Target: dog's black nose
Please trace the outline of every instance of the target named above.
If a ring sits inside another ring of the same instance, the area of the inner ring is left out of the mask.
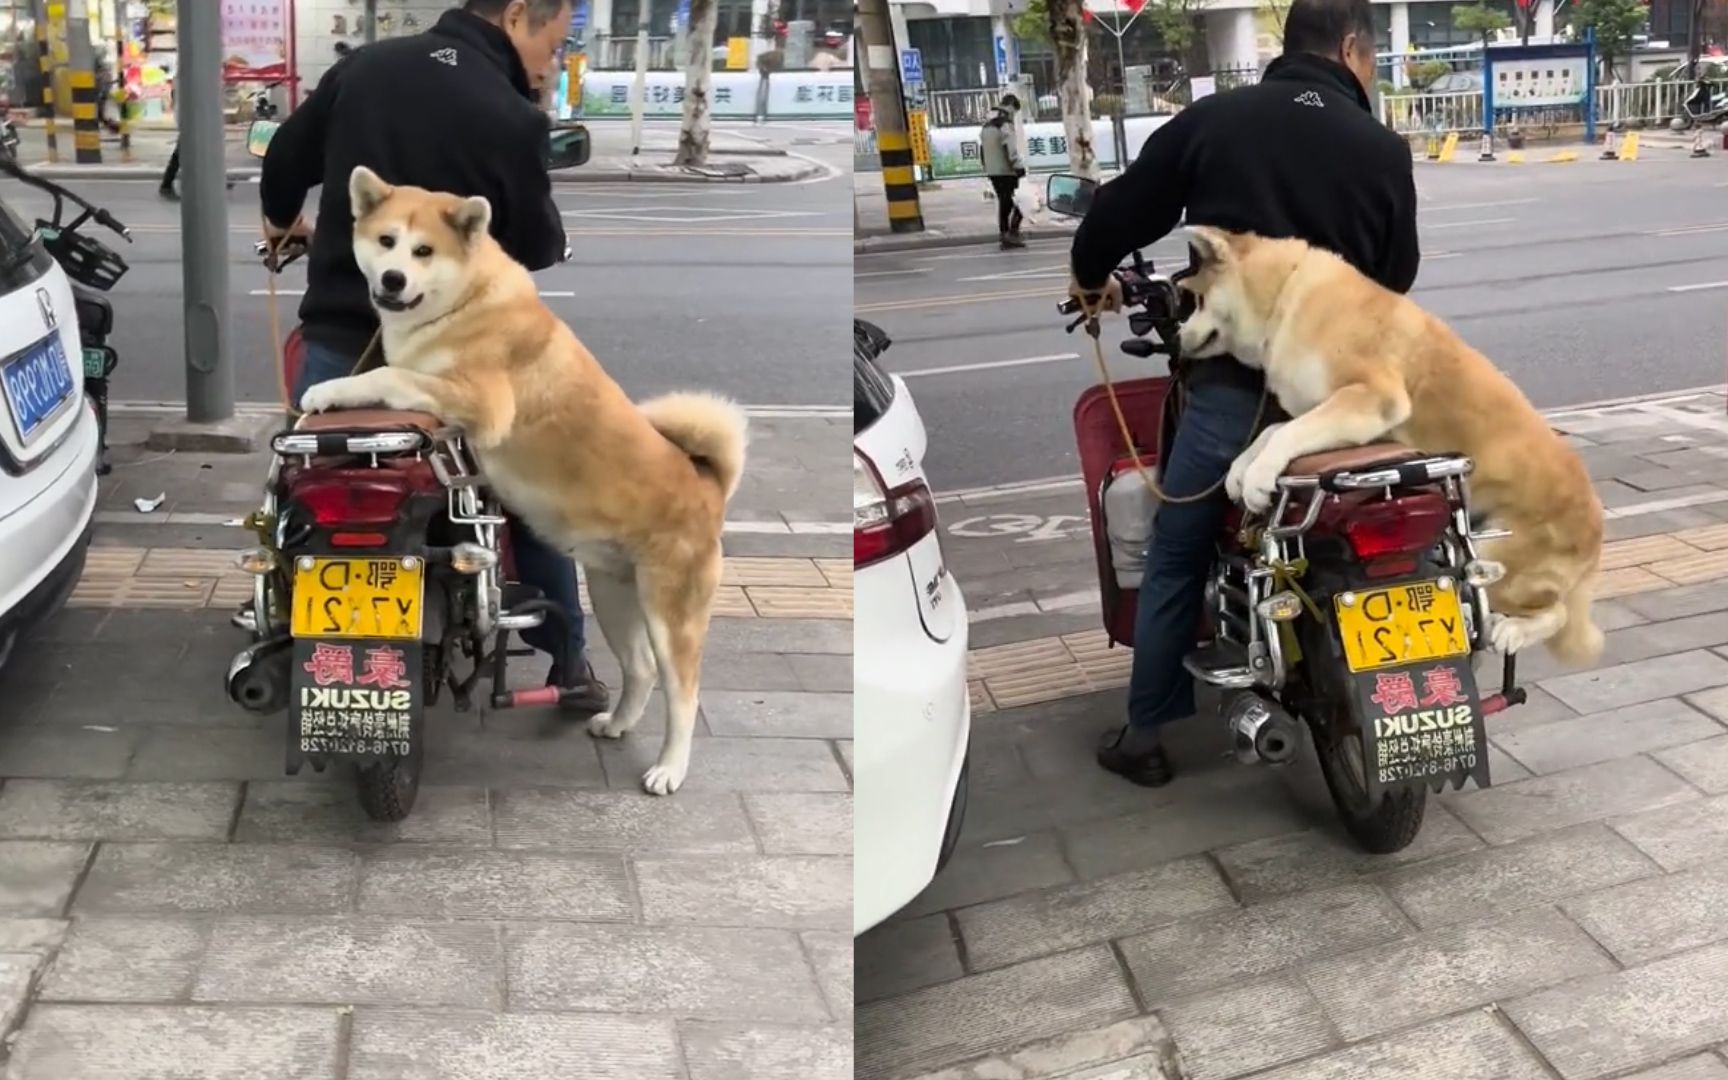
[[[406,287],[406,278],[402,272],[395,270],[387,270],[382,275],[380,281],[383,291],[390,294],[398,294]]]

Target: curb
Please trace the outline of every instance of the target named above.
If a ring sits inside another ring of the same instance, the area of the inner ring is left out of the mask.
[[[921,233],[905,235],[874,235],[855,239],[854,254],[880,254],[927,249],[936,249],[996,243],[1000,236],[994,229],[954,232],[928,229]],[[1023,230],[1022,237],[1027,240],[1062,239],[1073,236],[1073,229],[1042,228]]]
[[[639,171],[631,169],[582,172],[568,176],[553,174],[553,186],[624,182],[690,184],[737,183],[779,183],[800,181],[820,175],[827,170],[814,163],[808,163],[768,176],[753,174],[741,176],[706,176],[695,173],[668,173]],[[47,179],[66,181],[91,180],[159,180],[164,166],[134,165],[55,165],[25,166],[32,174]],[[261,170],[256,168],[229,168],[226,175],[230,181],[249,182],[260,175]],[[783,152],[780,157],[791,157]],[[654,166],[668,169],[672,166]]]

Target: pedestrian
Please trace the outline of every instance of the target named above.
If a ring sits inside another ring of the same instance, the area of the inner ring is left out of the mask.
[[[1024,217],[1015,200],[1019,180],[1026,175],[1015,135],[1014,118],[1020,107],[1017,96],[1010,93],[1003,97],[981,129],[980,141],[984,171],[995,194],[1001,246],[1005,248],[1023,248],[1026,244],[1019,234]]]
[[[509,255],[532,270],[546,269],[563,257],[566,236],[547,168],[549,118],[535,103],[548,84],[571,17],[572,0],[468,0],[421,35],[393,38],[358,48],[329,68],[312,94],[276,129],[263,162],[260,193],[268,238],[310,237],[306,290],[299,312],[306,351],[293,403],[312,385],[352,373],[380,331],[367,280],[355,261],[349,181],[356,167],[364,165],[392,183],[488,199],[492,233]],[[519,577],[568,612],[567,639],[560,643],[556,620],[522,633],[526,643],[555,657],[545,685],[560,689],[560,705],[574,712],[594,713],[606,710],[610,696],[587,660],[576,569],[571,560],[512,519],[511,540]],[[300,215],[308,192],[322,186],[315,234]],[[401,107],[403,87],[414,87],[414,107]],[[561,643],[570,667],[557,666]]]
[[[1412,158],[1407,143],[1376,119],[1369,105],[1376,65],[1374,13],[1369,0],[1294,0],[1286,13],[1282,55],[1269,65],[1260,83],[1205,97],[1179,112],[1146,140],[1137,159],[1121,176],[1099,188],[1073,239],[1073,293],[1089,313],[1119,309],[1122,288],[1111,272],[1126,255],[1162,239],[1181,222],[1302,240],[1336,254],[1387,289],[1406,293],[1416,278],[1419,256]],[[1183,667],[1203,611],[1205,584],[1230,507],[1222,487],[1229,468],[1254,438],[1266,391],[1262,374],[1226,356],[1181,369],[1187,403],[1159,466],[1159,481],[1172,499],[1158,508],[1137,602],[1127,721],[1108,730],[1096,751],[1099,765],[1145,787],[1163,785],[1173,777],[1160,737],[1163,726],[1196,713],[1194,683]]]

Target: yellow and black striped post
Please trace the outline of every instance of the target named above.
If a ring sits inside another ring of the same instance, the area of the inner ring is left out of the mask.
[[[909,136],[904,130],[896,132],[885,131],[879,126],[877,130],[877,141],[887,205],[887,214],[891,231],[896,233],[922,231],[924,227],[914,169],[914,157]]]
[[[42,117],[44,121],[48,163],[59,163],[53,59],[46,18],[37,18],[35,32],[38,47],[39,63],[42,76]]]
[[[75,162],[79,164],[101,164],[100,130],[97,119],[97,92],[94,72],[90,70],[75,70],[70,73],[74,134]]]

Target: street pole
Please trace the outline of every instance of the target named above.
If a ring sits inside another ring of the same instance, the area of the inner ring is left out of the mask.
[[[180,62],[176,88],[182,192],[181,217],[187,419],[195,423],[216,423],[234,416],[233,372],[229,347],[229,247],[222,81],[221,9],[216,3],[184,3],[179,5],[178,38]]]
[[[648,0],[639,0],[639,17],[634,60],[634,79],[632,95],[631,135],[632,157],[639,156],[641,147],[646,99],[646,77],[648,69],[649,40],[652,6]]]
[[[890,229],[894,234],[924,231],[906,114],[899,82],[899,65],[892,39],[886,0],[857,0],[858,32],[866,44],[868,87],[880,161]]]
[[[95,76],[95,55],[86,0],[69,0],[67,15],[69,77],[74,133],[74,161],[79,164],[101,164],[100,132],[97,120],[97,86]]]
[[[364,40],[366,44],[376,43],[377,25],[377,0],[365,0],[364,9]]]

